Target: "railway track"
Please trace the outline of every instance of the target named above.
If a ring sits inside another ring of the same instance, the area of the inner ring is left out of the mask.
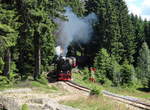
[[[150,110],[150,103],[148,103],[144,102],[137,98],[129,96],[125,96],[116,94],[103,90],[102,93],[106,96],[118,101],[128,104],[141,109],[146,110]],[[79,90],[90,93],[91,89],[88,88],[78,84],[72,81],[65,81],[66,84]]]

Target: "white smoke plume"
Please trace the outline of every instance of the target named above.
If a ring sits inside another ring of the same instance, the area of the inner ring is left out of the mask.
[[[56,47],[56,53],[58,56],[63,55],[61,56],[66,56],[68,47],[70,44],[70,43],[74,42],[79,43],[84,43],[84,44],[88,42],[91,38],[91,37],[93,30],[92,26],[97,20],[96,14],[92,13],[87,16],[82,18],[77,16],[77,15],[73,13],[71,8],[70,7],[66,7],[66,12],[65,10],[64,16],[66,16],[67,20],[55,19],[55,21],[58,25],[58,29],[56,33],[57,39],[57,46],[59,47]]]

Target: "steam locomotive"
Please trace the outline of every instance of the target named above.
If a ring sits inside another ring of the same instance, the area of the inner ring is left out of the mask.
[[[48,77],[49,81],[64,81],[71,80],[72,73],[71,72],[72,68],[75,68],[76,66],[76,58],[74,57],[65,57],[59,56],[61,57],[57,57],[54,62],[54,70],[48,73]]]

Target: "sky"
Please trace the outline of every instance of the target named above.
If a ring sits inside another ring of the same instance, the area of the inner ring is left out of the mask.
[[[147,18],[145,19],[150,20],[150,0],[125,0],[128,6],[130,14],[131,12],[135,15],[137,15],[142,17],[142,19],[143,19]]]

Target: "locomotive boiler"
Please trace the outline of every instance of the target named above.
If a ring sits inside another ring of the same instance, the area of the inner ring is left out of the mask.
[[[50,72],[49,71],[48,78],[49,80],[60,81],[64,81],[71,80],[72,72],[71,72],[73,67],[74,69],[76,66],[76,58],[74,57],[65,57],[59,56],[61,57],[57,57],[54,62],[54,70]]]

